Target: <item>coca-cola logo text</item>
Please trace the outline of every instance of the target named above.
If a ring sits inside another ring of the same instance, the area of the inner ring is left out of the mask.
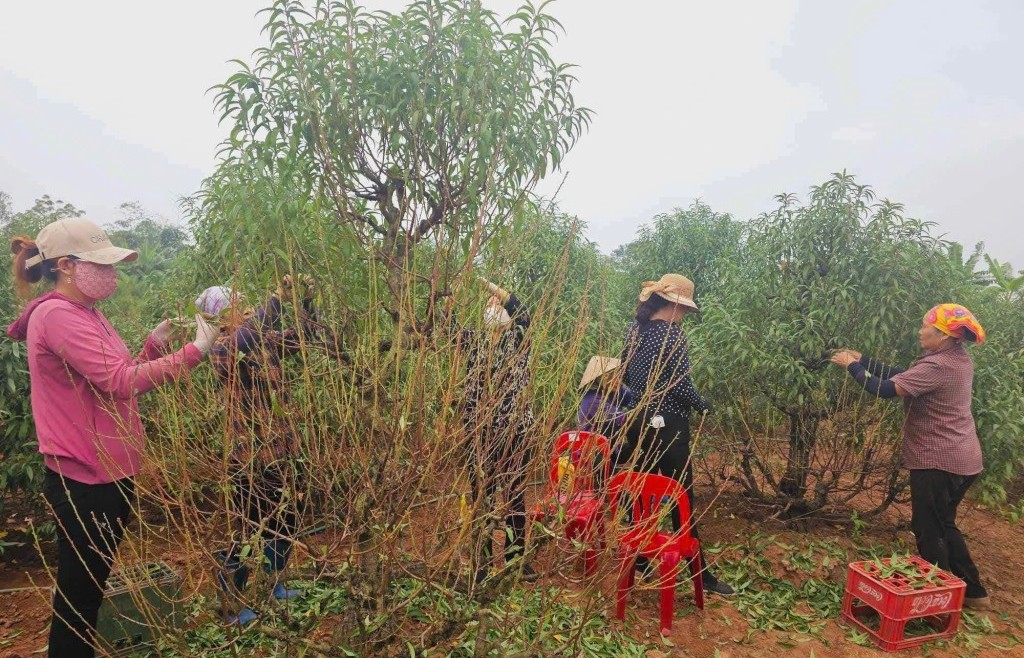
[[[921,595],[914,599],[911,605],[910,614],[915,615],[919,615],[932,610],[944,610],[950,605],[953,596],[953,592],[945,592],[943,593],[934,593]]]
[[[863,594],[870,597],[876,601],[881,601],[883,597],[881,592],[871,587],[865,582],[862,581],[858,583],[858,591]]]

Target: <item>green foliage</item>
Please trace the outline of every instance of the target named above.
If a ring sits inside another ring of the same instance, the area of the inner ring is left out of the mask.
[[[547,52],[559,26],[553,18],[528,4],[504,21],[477,2],[417,1],[398,14],[365,11],[351,2],[317,3],[311,10],[292,0],[280,0],[265,11],[270,45],[257,51],[254,67],[239,62],[241,70],[217,89],[217,107],[232,129],[222,151],[225,160],[204,187],[195,228],[199,244],[216,246],[220,264],[214,264],[213,280],[225,280],[237,269],[266,280],[294,267],[313,272],[328,262],[336,264],[348,290],[363,291],[386,285],[388,315],[418,330],[430,331],[434,301],[476,256],[493,231],[507,221],[539,179],[560,163],[589,121],[590,111],[576,107],[571,92],[575,80],[568,65],[555,63]],[[435,256],[426,279],[411,279],[417,246],[430,243]]]
[[[478,633],[486,633],[486,646],[495,648],[485,655],[500,656],[527,652],[531,655],[571,655],[586,658],[613,658],[643,657],[647,648],[619,630],[612,628],[603,613],[582,609],[563,599],[559,590],[515,589],[493,606],[493,613],[485,617],[486,623],[474,623],[450,643],[452,649],[445,653],[431,652],[432,657],[467,658],[477,655]],[[279,655],[288,649],[302,651],[303,643],[299,638],[273,637],[262,634],[258,624],[238,639],[220,623],[205,621],[208,601],[199,597],[193,603],[191,616],[195,621],[184,637],[185,652],[179,644],[164,639],[161,643],[161,656],[200,655],[209,658],[233,656],[241,648],[249,655]],[[423,587],[419,581],[404,579],[394,584],[394,597],[407,603],[403,608],[407,625],[414,633],[418,625],[443,622],[476,612],[477,606],[472,600],[460,594]],[[290,586],[301,590],[303,595],[288,604],[286,614],[293,628],[306,626],[311,622],[330,622],[344,614],[349,597],[345,591],[328,579],[307,581],[291,581]],[[362,654],[339,644],[333,648],[337,655],[357,656]]]
[[[672,212],[656,216],[652,224],[641,227],[635,240],[619,248],[615,253],[617,263],[635,289],[643,280],[655,280],[665,273],[672,272],[681,273],[693,280],[698,297],[714,296],[728,280],[730,271],[736,267],[742,242],[743,224],[733,219],[730,215],[716,212],[703,202],[698,200],[685,210],[677,208]],[[632,291],[629,311],[633,310],[636,294]]]
[[[542,321],[534,327],[534,358],[538,365],[537,372],[554,372],[568,367],[580,376],[589,356],[597,354],[618,354],[622,331],[630,319],[616,312],[614,291],[619,287],[622,275],[585,235],[585,225],[579,218],[562,213],[554,205],[529,202],[523,204],[509,225],[496,233],[484,255],[487,269],[493,261],[494,277],[532,306]],[[535,382],[535,398],[546,399],[565,395],[543,380]],[[569,415],[578,401],[575,395],[564,396],[563,415]]]
[[[985,467],[980,480],[979,496],[982,501],[992,505],[999,505],[1008,502],[1007,489],[1024,474],[1024,321],[1024,300],[1007,298],[1003,292],[993,287],[968,291],[964,302],[976,315],[986,329],[988,337],[985,343],[970,349],[975,365],[974,396],[974,412],[984,458]]]
[[[1002,263],[986,254],[985,259],[989,267],[988,272],[991,281],[999,290],[1004,300],[1009,301],[1019,298],[1022,291],[1024,291],[1024,271],[1014,275],[1012,267],[1009,263]]]
[[[733,269],[719,296],[706,304],[705,320],[695,333],[694,343],[712,360],[699,366],[716,375],[715,395],[721,400],[725,424],[741,432],[768,432],[781,422],[788,426],[784,472],[768,476],[770,487],[789,497],[804,499],[813,481],[813,507],[823,506],[831,497],[830,487],[839,486],[837,475],[857,464],[867,448],[863,437],[880,418],[865,406],[866,395],[852,390],[844,374],[830,366],[829,357],[837,348],[853,347],[887,362],[907,364],[916,353],[915,331],[925,310],[942,299],[936,283],[949,281],[951,268],[942,243],[929,235],[929,224],[903,217],[900,204],[884,201],[875,205],[870,187],[856,184],[852,176],[843,173],[812,189],[808,202],[802,206],[792,194],[778,197],[780,207],[750,223],[739,257],[741,266]],[[771,440],[755,437],[752,449],[765,469],[779,457],[770,453]],[[828,422],[831,432],[819,444],[819,430]]]
[[[180,304],[195,297],[191,279],[186,279],[186,273],[193,269],[191,262],[196,256],[187,231],[182,227],[152,216],[136,202],[120,205],[122,218],[107,227],[108,236],[114,244],[135,250],[140,254],[136,261],[119,265],[119,292],[102,306],[104,311],[131,345],[135,339],[141,340],[160,320],[177,315]],[[186,315],[191,308],[183,308]]]
[[[31,412],[25,344],[10,340],[4,335],[0,340],[0,516],[4,515],[4,498],[24,492],[36,492],[42,484],[43,469],[34,438],[34,425]]]
[[[510,655],[520,652],[528,652],[533,655],[551,655],[560,653],[589,658],[643,656],[647,647],[635,641],[624,632],[612,629],[605,617],[605,612],[576,608],[563,590],[537,588],[532,590],[516,589],[496,605],[486,623],[472,626],[456,644],[456,649],[447,655],[453,658],[469,658],[479,654],[477,648],[479,632],[485,633],[486,646],[495,647],[488,655]],[[435,620],[438,613],[474,610],[474,603],[461,597],[451,600],[450,596],[433,590],[426,590],[409,609],[412,619]],[[408,583],[406,587],[414,587],[416,583]]]
[[[784,543],[775,537],[758,534],[739,544],[710,546],[705,549],[708,554],[717,557],[716,568],[722,578],[736,588],[735,607],[749,625],[746,641],[762,643],[775,636],[777,645],[790,649],[814,638],[835,651],[823,631],[839,617],[845,585],[845,572],[837,578],[833,570],[855,560],[872,560],[889,576],[898,573],[917,576],[916,569],[905,563],[906,547],[900,544],[891,545],[871,544],[846,548],[834,542],[814,541],[799,547]],[[1014,631],[1023,629],[1018,621],[1015,630],[1008,616],[1002,615],[998,627],[989,615],[964,609],[963,626],[953,643],[963,655],[974,655],[977,650],[988,648],[1008,649],[1024,644],[1024,638]],[[867,633],[850,628],[846,635],[848,641],[863,646],[873,646]],[[785,557],[773,560],[771,554],[781,552]],[[921,633],[935,632],[930,626]]]
[[[823,631],[828,621],[838,615],[842,604],[843,583],[802,573],[799,585],[778,574],[779,565],[769,557],[769,547],[776,543],[785,551],[795,551],[795,547],[778,543],[774,536],[755,535],[744,544],[736,546],[712,546],[706,549],[709,554],[726,556],[715,562],[719,577],[733,586],[737,592],[735,603],[736,608],[749,624],[752,631],[777,631],[806,638],[811,637],[823,639]],[[813,573],[827,561],[842,564],[846,558],[846,551],[832,544],[817,542],[805,548],[806,559],[795,556],[787,566],[798,571]]]

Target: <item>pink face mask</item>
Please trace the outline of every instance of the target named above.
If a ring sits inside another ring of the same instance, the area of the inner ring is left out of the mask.
[[[76,261],[74,279],[79,291],[84,295],[95,300],[103,300],[114,294],[118,286],[118,276],[116,268],[112,265],[103,265],[82,261]]]

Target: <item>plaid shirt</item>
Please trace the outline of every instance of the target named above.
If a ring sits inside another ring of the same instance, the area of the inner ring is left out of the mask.
[[[981,448],[971,410],[973,375],[973,364],[963,345],[958,345],[949,350],[927,353],[917,359],[909,369],[892,377],[892,381],[907,393],[904,402],[906,415],[903,432],[902,460],[907,469],[936,469],[964,476],[979,474],[983,468]]]

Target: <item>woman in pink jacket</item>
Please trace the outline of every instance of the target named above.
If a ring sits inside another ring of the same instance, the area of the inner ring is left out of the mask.
[[[22,299],[29,301],[33,284],[45,280],[53,284],[52,290],[30,301],[21,316],[6,330],[11,339],[27,341],[33,416],[45,466],[44,495],[54,514],[58,532],[58,569],[48,656],[63,658],[94,657],[97,615],[116,549],[130,516],[134,483],[145,438],[135,397],[174,379],[200,364],[214,343],[215,331],[199,316],[195,341],[168,355],[172,326],[165,320],[149,336],[141,355],[136,359],[95,304],[113,294],[117,287],[116,263],[137,259],[135,252],[113,246],[102,229],[86,219],[76,218],[54,222],[43,228],[36,239],[13,238],[15,288]]]

